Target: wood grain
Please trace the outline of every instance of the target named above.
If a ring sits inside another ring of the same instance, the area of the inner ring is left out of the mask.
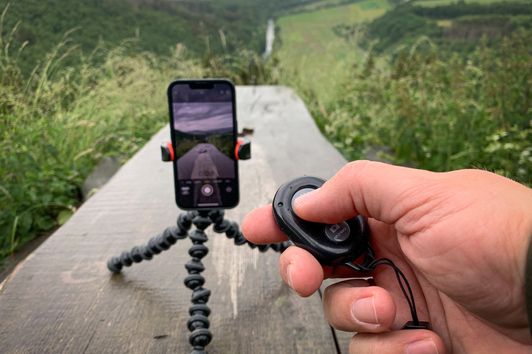
[[[84,204],[72,218],[24,261],[0,286],[0,353],[186,353],[190,351],[186,326],[191,291],[183,285],[189,240],[178,241],[177,245],[148,262],[125,269],[122,274],[111,276],[104,265],[108,258],[147,240],[174,222],[179,210],[175,207],[171,165],[159,161],[159,143],[170,139],[168,129],[163,129],[120,170],[106,186]],[[207,286],[211,291],[211,329],[215,337],[207,349],[212,353],[336,353],[332,332],[323,318],[321,302],[317,294],[304,300],[293,293],[281,281],[277,270],[278,255],[273,252],[262,254],[247,247],[236,247],[228,238],[210,233],[210,254],[205,258]],[[283,87],[239,87],[237,93],[239,128],[253,128],[252,143],[253,159],[240,164],[241,202],[237,208],[227,212],[226,217],[237,222],[254,207],[270,202],[278,186],[290,178],[302,175],[315,175],[328,178],[346,162],[340,154],[322,137],[302,102],[291,89]]]

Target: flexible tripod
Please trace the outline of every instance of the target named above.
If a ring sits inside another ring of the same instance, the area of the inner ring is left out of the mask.
[[[225,233],[227,237],[234,240],[236,246],[247,244],[252,248],[257,248],[262,252],[272,249],[277,252],[282,252],[289,246],[288,242],[266,245],[256,245],[246,240],[240,231],[237,223],[224,219],[224,210],[201,210],[181,213],[177,219],[177,225],[166,228],[163,232],[152,238],[145,245],[133,247],[130,251],[123,252],[120,256],[110,258],[107,264],[109,270],[114,273],[119,273],[124,266],[128,267],[135,263],[139,263],[145,260],[151,260],[153,256],[167,250],[179,240],[189,237],[193,243],[188,252],[192,259],[184,265],[189,274],[184,281],[185,286],[192,290],[191,301],[192,305],[189,309],[190,318],[187,322],[187,326],[190,332],[189,342],[193,348],[192,354],[199,354],[206,353],[205,348],[212,339],[212,334],[209,328],[209,319],[210,309],[207,304],[210,296],[210,290],[203,288],[206,279],[200,274],[206,269],[200,260],[208,254],[208,248],[205,244],[208,240],[205,230],[212,224],[215,233]],[[192,224],[196,228],[190,231]]]

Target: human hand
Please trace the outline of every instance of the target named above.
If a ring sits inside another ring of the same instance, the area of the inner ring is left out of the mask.
[[[371,243],[377,258],[390,258],[405,274],[413,289],[420,320],[430,321],[433,330],[399,330],[410,318],[410,313],[392,270],[386,267],[378,268],[373,274],[376,287],[361,279],[344,281],[328,287],[324,294],[324,313],[331,325],[340,330],[358,332],[353,338],[350,349],[352,353],[393,353],[494,352],[501,353],[532,352],[524,295],[525,263],[529,239],[532,232],[532,190],[508,179],[481,170],[465,170],[443,173],[436,173],[366,161],[349,163],[320,188],[297,199],[294,206],[296,214],[305,220],[333,224],[360,214],[368,217],[372,234]],[[285,282],[302,296],[309,296],[319,288],[324,278],[361,276],[346,267],[322,267],[306,250],[291,246],[280,256],[280,273]],[[287,240],[274,221],[270,205],[249,212],[242,225],[244,236],[254,243],[272,243]]]

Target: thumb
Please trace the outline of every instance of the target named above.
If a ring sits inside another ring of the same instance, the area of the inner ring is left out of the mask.
[[[294,201],[294,210],[297,215],[305,220],[333,224],[346,220],[360,214],[389,224],[393,224],[402,217],[405,213],[422,204],[430,186],[433,186],[437,173],[370,161],[356,161],[346,165],[341,169],[319,189],[303,195]]]

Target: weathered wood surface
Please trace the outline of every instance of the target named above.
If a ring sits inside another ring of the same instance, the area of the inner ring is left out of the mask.
[[[105,265],[108,258],[147,240],[174,222],[179,210],[175,207],[171,165],[160,162],[159,143],[170,139],[168,129],[163,129],[120,170],[104,188],[83,205],[73,217],[20,265],[0,286],[0,353],[186,353],[190,351],[186,326],[191,291],[183,285],[189,240],[180,241],[169,250],[155,257],[152,261],[134,265],[119,275],[111,276]],[[214,339],[208,347],[209,353],[336,353],[333,334],[323,318],[321,302],[317,294],[307,299],[300,298],[283,285],[278,274],[278,254],[270,251],[264,255],[247,247],[237,247],[227,238],[210,232],[209,255],[204,259],[206,287],[212,290],[209,305],[212,311],[210,318]],[[346,162],[320,134],[302,102],[291,89],[283,87],[238,87],[237,94],[239,128],[252,128],[252,160],[240,163],[241,201],[238,208],[228,211],[225,217],[239,222],[250,209],[270,202],[277,187],[288,179],[303,175],[314,175],[328,178]]]

